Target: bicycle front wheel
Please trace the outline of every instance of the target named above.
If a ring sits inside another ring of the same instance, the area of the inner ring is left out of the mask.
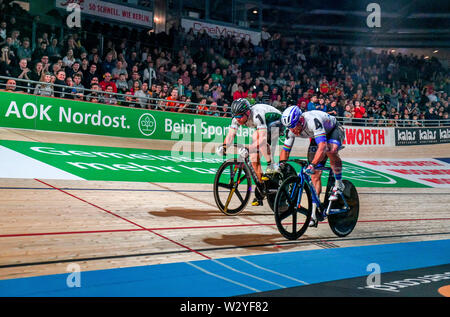
[[[251,180],[251,172],[245,163],[236,159],[231,159],[224,162],[219,168],[214,181],[213,190],[216,204],[220,211],[227,215],[235,215],[242,211],[246,206],[250,198],[252,181]]]
[[[283,236],[289,240],[295,240],[302,236],[307,229],[311,220],[312,204],[311,192],[307,184],[301,184],[297,176],[291,176],[284,181],[279,188],[274,203],[274,212],[276,224],[279,231]]]

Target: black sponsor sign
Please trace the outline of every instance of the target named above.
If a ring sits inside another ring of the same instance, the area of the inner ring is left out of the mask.
[[[446,127],[440,128],[395,128],[395,142],[396,146],[409,145],[437,144],[442,143],[450,143],[450,128]]]

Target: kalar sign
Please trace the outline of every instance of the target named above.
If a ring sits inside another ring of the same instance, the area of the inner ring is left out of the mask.
[[[412,145],[431,144],[450,143],[450,128],[446,127],[440,128],[396,128],[395,139],[396,145]]]

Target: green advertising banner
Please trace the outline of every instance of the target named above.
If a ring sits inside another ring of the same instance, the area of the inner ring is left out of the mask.
[[[212,184],[216,173],[224,158],[212,153],[172,151],[137,149],[61,144],[31,142],[0,140],[0,151],[2,146],[11,150],[87,180],[96,181],[162,182],[173,183],[197,183]],[[424,185],[395,176],[347,162],[343,162],[343,178],[351,180],[357,187],[429,187]],[[327,180],[328,173],[323,172],[323,185]],[[292,164],[298,171],[298,164]]]
[[[70,100],[15,93],[0,92],[0,127],[28,129],[112,136],[122,137],[152,139],[181,141],[210,142],[222,143],[228,132],[231,119],[218,117],[159,111],[131,108]],[[248,144],[255,129],[240,127],[237,133],[237,143]]]

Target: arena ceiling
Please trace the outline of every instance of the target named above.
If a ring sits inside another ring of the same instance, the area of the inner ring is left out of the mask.
[[[369,46],[402,47],[450,47],[450,2],[446,0],[367,0],[363,1],[355,0],[344,0],[340,1],[324,0],[320,1],[308,0],[262,0],[263,26],[267,27],[271,32],[288,32],[293,35],[298,34],[304,37],[318,39],[326,43],[347,44]],[[369,3],[378,3],[381,9],[380,27],[368,27],[367,18],[373,11],[366,11]]]

